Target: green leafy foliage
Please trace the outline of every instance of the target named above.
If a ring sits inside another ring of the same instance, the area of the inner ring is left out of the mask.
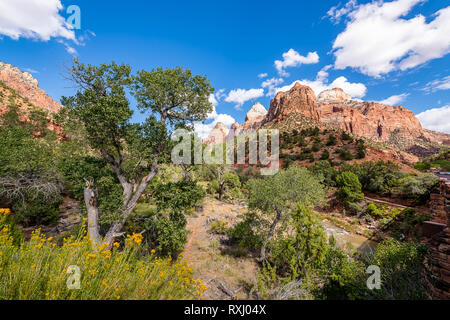
[[[158,184],[152,194],[152,196],[155,200],[158,210],[164,210],[179,211],[185,213],[190,209],[193,208],[201,203],[206,195],[205,190],[194,181],[180,181],[178,182],[170,182],[166,184]]]
[[[415,176],[411,175],[401,179],[399,181],[400,186],[399,186],[398,190],[403,197],[415,200],[418,203],[424,203],[428,200],[431,193],[437,189],[439,183],[439,179],[435,175],[431,174],[422,174]]]
[[[399,166],[389,161],[386,162],[382,161],[375,162],[370,161],[359,164],[355,163],[353,164],[345,164],[340,168],[340,172],[349,171],[355,174],[358,178],[362,186],[362,190],[377,193],[390,192],[399,186],[399,180],[406,175],[401,172]]]
[[[339,174],[336,179],[337,184],[339,188],[336,193],[336,197],[344,206],[348,207],[352,203],[356,203],[364,199],[364,195],[362,192],[362,187],[357,176],[351,172],[346,171]]]
[[[290,226],[293,230],[291,235],[279,237],[272,242],[270,246],[270,261],[276,269],[279,274],[292,280],[300,277],[304,277],[311,271],[320,268],[324,262],[327,246],[327,241],[325,232],[320,221],[317,217],[313,210],[300,203],[298,203],[291,217]]]

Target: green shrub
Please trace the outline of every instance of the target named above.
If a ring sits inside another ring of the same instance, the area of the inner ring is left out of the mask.
[[[326,143],[327,146],[333,146],[337,144],[337,140],[335,136],[332,134],[330,134]]]
[[[357,163],[351,164],[345,164],[340,167],[340,172],[349,171],[357,175],[359,180],[362,185],[362,190],[377,193],[381,193],[393,191],[395,189],[400,185],[400,179],[406,175],[400,171],[400,167],[396,164],[390,161],[386,162],[382,161],[375,162],[369,161],[358,164]]]
[[[211,232],[217,234],[225,234],[227,229],[228,222],[223,220],[220,220],[216,221],[212,221],[210,225],[211,229]]]
[[[152,196],[155,200],[159,210],[165,210],[169,209],[175,211],[185,212],[192,208],[201,204],[206,195],[204,189],[194,181],[180,181],[178,182],[170,182],[166,184],[158,184],[152,194]]]
[[[347,171],[343,172],[337,176],[336,181],[339,188],[336,192],[336,197],[344,206],[348,207],[352,203],[358,202],[364,199],[364,195],[361,190],[362,188],[361,184],[359,181],[357,176],[351,172]]]
[[[439,179],[435,175],[431,174],[421,174],[417,176],[411,175],[399,180],[400,185],[398,189],[399,193],[405,198],[413,199],[418,203],[425,203],[429,198],[431,193],[436,190],[439,184]]]
[[[426,171],[430,169],[431,167],[430,163],[428,162],[418,162],[414,164],[414,168],[417,170],[422,171]]]
[[[233,227],[228,229],[227,233],[233,242],[237,243],[239,247],[251,250],[259,250],[264,242],[264,235],[259,231],[264,223],[260,218],[255,212],[247,212],[244,216],[244,220],[239,222]]]
[[[269,260],[281,276],[287,277],[291,280],[304,277],[310,271],[321,268],[324,261],[327,248],[327,241],[326,234],[319,219],[313,210],[300,203],[298,203],[296,208],[292,215],[290,224],[293,229],[292,235],[279,237],[270,244],[270,255]]]
[[[321,152],[320,160],[328,160],[330,156],[329,151],[327,150],[323,150],[322,154]]]
[[[320,150],[321,146],[321,144],[316,142],[314,142],[311,149],[313,153],[314,152],[318,152]]]
[[[347,132],[343,131],[342,134],[342,140],[346,141],[353,142],[353,137],[349,134]]]
[[[53,225],[57,224],[59,217],[59,207],[62,202],[62,197],[59,197],[55,199],[34,199],[34,201],[18,202],[15,203],[12,208],[15,213],[19,223],[23,224],[24,226],[47,225]]]
[[[350,259],[339,249],[331,247],[327,256],[326,265],[328,264],[325,280],[321,294],[321,298],[334,300],[341,299],[386,300],[419,300],[425,298],[425,291],[423,285],[423,262],[427,249],[425,245],[408,242],[403,243],[388,237],[378,245],[375,251],[361,257],[361,260]],[[369,276],[366,272],[368,266],[378,266],[381,271],[381,288],[376,290],[371,290],[367,288],[366,282]]]
[[[313,174],[321,179],[325,185],[333,187],[336,186],[336,179],[337,173],[336,171],[330,163],[329,161],[318,161],[313,165],[308,168]]]

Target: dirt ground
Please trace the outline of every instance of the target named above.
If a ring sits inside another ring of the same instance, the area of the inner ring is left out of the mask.
[[[227,237],[222,235],[214,234],[211,230],[210,222],[220,220],[228,222],[228,226],[232,225],[237,221],[240,214],[244,213],[246,209],[243,205],[226,203],[210,198],[206,199],[202,209],[196,212],[188,218],[187,228],[190,232],[184,252],[184,256],[189,265],[193,270],[193,278],[202,280],[208,288],[204,296],[205,299],[248,299],[250,291],[256,281],[256,276],[258,272],[258,266],[256,260],[251,257],[239,257],[231,252],[231,248],[226,242]]]

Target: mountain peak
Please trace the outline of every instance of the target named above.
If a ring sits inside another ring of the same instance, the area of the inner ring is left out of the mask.
[[[352,97],[346,93],[343,89],[339,88],[335,88],[331,89],[325,90],[320,93],[317,98],[318,103],[327,102],[340,102],[353,99],[352,98]]]

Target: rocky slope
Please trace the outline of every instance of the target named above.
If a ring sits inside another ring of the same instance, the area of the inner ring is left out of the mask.
[[[32,104],[50,112],[57,112],[61,109],[61,105],[48,96],[38,85],[38,81],[28,72],[23,72],[19,69],[11,65],[1,62],[0,63],[0,81],[6,86],[14,91],[18,95],[31,104]],[[0,113],[2,110],[2,104],[0,104]]]
[[[48,113],[47,119],[48,125],[48,129],[55,131],[59,136],[61,133],[61,126],[53,120],[52,114],[57,112],[63,107],[46,94],[43,90],[39,88],[37,80],[33,78],[28,72],[22,72],[16,67],[0,62],[0,115],[8,111],[10,106],[17,106],[20,114],[20,120],[24,122],[29,121],[30,112],[34,110],[45,111]],[[38,137],[39,132],[35,133]]]

